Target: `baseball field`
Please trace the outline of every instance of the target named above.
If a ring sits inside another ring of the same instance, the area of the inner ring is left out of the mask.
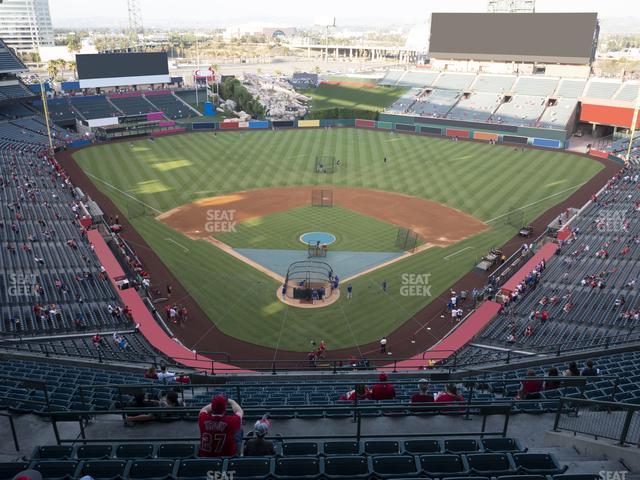
[[[603,168],[599,162],[575,155],[543,150],[517,150],[511,147],[347,128],[186,134],[156,139],[105,144],[77,151],[73,158],[100,191],[106,195],[147,243],[137,246],[143,259],[147,246],[152,249],[207,316],[211,327],[176,332],[191,348],[212,348],[218,330],[232,337],[271,349],[307,352],[310,340],[325,340],[331,349],[352,348],[356,351],[410,321],[422,335],[430,335],[430,322],[449,323],[451,319],[439,317],[420,323],[413,316],[470,270],[489,249],[505,244],[518,230],[513,218],[525,224],[570,196]],[[353,299],[343,297],[328,307],[313,309],[295,308],[277,300],[278,278],[246,262],[234,251],[261,252],[268,262],[271,251],[300,252],[307,248],[299,239],[303,233],[325,231],[337,237],[329,251],[377,256],[394,260],[352,275]],[[335,189],[335,204],[332,208],[311,207],[309,197],[313,188]],[[416,251],[407,255],[395,240],[400,226],[420,233]],[[341,164],[334,174],[316,173],[315,164],[318,155],[339,158]],[[413,279],[426,279],[428,288],[403,288]],[[151,278],[162,289],[164,280]]]

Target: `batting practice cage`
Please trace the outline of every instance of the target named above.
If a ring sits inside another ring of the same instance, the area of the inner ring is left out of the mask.
[[[286,292],[286,296],[292,299],[313,301],[314,300],[322,300],[330,297],[333,291],[333,286],[334,274],[331,266],[325,262],[309,260],[310,261],[300,261],[292,263],[289,267],[285,278]]]
[[[317,155],[315,162],[315,172],[322,174],[332,174],[336,172],[341,163],[335,156],[327,155]]]
[[[405,251],[409,251],[413,252],[418,244],[418,234],[414,231],[408,228],[400,227],[398,230],[395,243],[396,247]]]
[[[311,194],[311,205],[319,207],[333,207],[333,190],[319,189],[312,189]]]

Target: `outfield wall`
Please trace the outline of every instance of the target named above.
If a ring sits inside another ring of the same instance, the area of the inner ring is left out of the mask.
[[[199,122],[191,124],[189,128],[194,131],[222,129],[226,130],[253,129],[352,127],[361,128],[387,130],[426,135],[454,137],[519,145],[530,145],[538,147],[554,149],[563,149],[567,144],[568,133],[563,130],[555,130],[530,127],[520,127],[508,125],[501,125],[433,118],[415,117],[381,113],[378,121],[363,119],[335,119],[280,121],[252,120],[248,122],[229,121],[225,122]]]

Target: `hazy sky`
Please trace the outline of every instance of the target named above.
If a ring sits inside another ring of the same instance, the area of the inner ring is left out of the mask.
[[[233,2],[216,0],[140,0],[143,23],[150,26],[157,25],[224,25],[231,23],[260,22],[286,25],[312,25],[319,15],[335,16],[339,25],[367,24],[417,23],[433,11],[486,11],[487,0],[394,0],[390,2],[379,0],[238,0]],[[104,25],[105,19],[113,20],[113,27],[125,25],[128,17],[126,0],[49,0],[54,27],[76,24],[79,19],[86,20],[86,26]],[[536,10],[541,12],[564,11],[598,11],[600,18],[640,16],[640,0],[537,0]]]

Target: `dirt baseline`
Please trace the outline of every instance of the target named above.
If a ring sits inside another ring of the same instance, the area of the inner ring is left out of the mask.
[[[486,230],[488,226],[474,217],[460,211],[435,202],[403,194],[369,189],[320,186],[307,187],[273,188],[242,191],[227,195],[208,198],[178,207],[159,215],[157,219],[178,231],[192,238],[206,238],[212,235],[203,228],[210,210],[234,210],[234,220],[240,222],[296,208],[310,205],[312,189],[332,189],[334,205],[401,227],[409,228],[416,232],[424,242],[434,245],[445,246]]]

